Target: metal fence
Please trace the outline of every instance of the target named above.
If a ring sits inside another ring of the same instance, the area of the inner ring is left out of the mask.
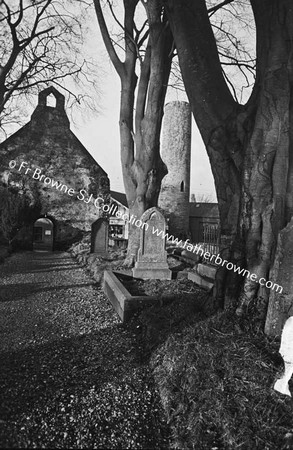
[[[203,241],[205,250],[211,254],[216,254],[216,256],[219,252],[220,246],[220,224],[218,223],[204,223],[202,224],[203,230],[202,228]]]

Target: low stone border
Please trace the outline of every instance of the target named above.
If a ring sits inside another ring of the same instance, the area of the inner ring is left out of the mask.
[[[214,285],[217,269],[218,268],[210,265],[200,264],[200,263],[195,266],[195,271],[193,272],[188,272],[188,279],[194,282],[200,286],[208,290],[212,289]]]
[[[132,296],[121,282],[113,271],[108,270],[104,272],[104,278],[103,289],[122,321],[123,322],[127,321],[136,311],[151,305],[162,305],[172,301],[177,297],[174,295],[164,295],[160,297],[154,296]],[[120,277],[124,277],[129,279],[133,277],[122,273],[116,274]]]

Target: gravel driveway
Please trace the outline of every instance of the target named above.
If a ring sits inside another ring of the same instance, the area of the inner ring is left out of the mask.
[[[136,339],[131,327],[122,325],[102,291],[68,253],[40,253],[26,252],[13,255],[0,266],[1,287],[0,292],[0,382],[1,392],[0,415],[0,447],[29,448],[168,448],[168,431],[149,368],[137,358]]]

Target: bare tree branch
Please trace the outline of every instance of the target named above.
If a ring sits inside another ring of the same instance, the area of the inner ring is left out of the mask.
[[[92,91],[97,88],[94,79],[96,68],[92,65],[92,75],[87,74],[88,68],[83,53],[76,49],[81,49],[83,41],[83,25],[81,17],[86,13],[72,6],[71,0],[65,0],[61,2],[57,0],[20,0],[12,2],[5,0],[1,1],[0,16],[1,27],[0,32],[0,132],[3,132],[3,124],[18,122],[17,116],[22,108],[21,96],[27,100],[39,91],[39,86],[45,86],[57,80],[61,87],[63,79],[70,77],[75,87],[83,92],[87,85]],[[74,89],[68,89],[71,104],[82,98],[87,98],[84,94],[73,94]],[[88,108],[94,108],[94,96],[92,96],[92,105]],[[18,101],[17,113],[14,105],[16,100]],[[84,7],[88,7],[89,3],[83,0]],[[77,11],[80,11],[80,16],[77,16]]]
[[[113,64],[116,70],[120,77],[122,76],[124,71],[124,67],[115,50],[111,39],[109,33],[105,20],[103,12],[101,7],[100,0],[94,0],[94,4],[99,25],[103,40],[108,53]]]
[[[208,9],[209,17],[210,17],[217,11],[226,5],[231,3],[235,1],[236,0],[224,0],[224,1],[215,6]]]

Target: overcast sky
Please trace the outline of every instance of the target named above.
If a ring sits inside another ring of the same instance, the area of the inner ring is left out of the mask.
[[[119,129],[118,123],[120,96],[120,83],[119,78],[111,64],[104,48],[95,17],[93,19],[92,34],[88,45],[91,49],[91,52],[103,69],[103,73],[100,84],[101,92],[100,108],[101,110],[100,114],[90,119],[85,123],[79,123],[71,126],[72,129],[88,150],[108,174],[110,181],[112,190],[125,192],[123,182],[120,158]],[[211,201],[217,201],[215,191],[213,178],[208,158],[201,138],[193,119],[192,133],[191,164],[191,193],[194,193],[197,198],[204,196],[209,197]],[[172,89],[169,93],[166,102],[173,100],[187,100],[185,95]]]
[[[92,57],[100,68],[100,77],[98,83],[101,94],[97,103],[100,112],[94,115],[89,113],[84,109],[78,112],[71,123],[72,130],[96,160],[108,174],[110,181],[111,189],[125,193],[123,182],[120,158],[119,127],[118,123],[120,98],[120,81],[108,57],[101,38],[95,14],[93,13],[88,25],[89,29],[86,34],[85,51],[88,57]],[[216,197],[213,178],[205,149],[198,131],[193,119],[192,133],[191,164],[191,193],[194,193],[197,200],[207,197],[211,201],[216,201]],[[167,95],[166,103],[173,100],[187,100],[186,95],[178,90],[170,89]],[[24,122],[29,121],[31,113],[37,104],[37,95],[32,104],[28,104],[25,110]],[[14,132],[20,127],[16,125],[7,130],[9,135]],[[73,89],[68,77],[64,82],[68,88]],[[72,115],[68,110],[69,119]]]
[[[103,83],[102,90],[103,92],[101,105],[102,109],[101,114],[86,123],[78,126],[72,126],[72,129],[88,150],[108,174],[110,181],[112,190],[120,191],[124,192],[120,157],[119,128],[118,124],[120,87],[118,77],[114,71],[110,67]],[[195,194],[196,198],[203,195],[209,196],[212,201],[216,201],[213,177],[211,171],[209,161],[203,143],[193,119],[192,134],[191,163],[191,193]]]
[[[100,98],[89,92],[88,86],[84,85],[85,90],[98,106],[99,113],[90,115],[85,107],[79,111],[72,122],[71,128],[92,155],[108,174],[112,190],[124,192],[124,189],[120,159],[119,128],[118,122],[120,98],[120,80],[109,60],[100,34],[96,16],[93,10],[89,10],[88,19],[84,21],[86,29],[84,42],[82,41],[80,50],[86,59],[92,58],[99,67],[97,78],[92,71],[91,75],[98,79],[98,85],[101,92]],[[192,118],[191,172],[191,194],[195,194],[195,198],[199,201],[205,198],[216,202],[216,197],[213,178],[208,158],[201,138],[195,123]],[[248,22],[240,20],[234,31],[244,42],[245,54],[249,54],[249,45],[255,46],[255,37]],[[172,89],[168,90],[166,103],[175,100],[187,100],[185,93]],[[251,87],[244,84],[248,81],[245,74],[245,83],[239,83],[242,101],[248,98]],[[26,113],[28,121],[34,107],[28,104]],[[65,85],[72,91],[70,81],[67,77],[64,81]],[[231,18],[226,24],[230,33]],[[16,131],[15,128],[10,130],[9,134]],[[237,48],[241,48],[237,40]],[[69,109],[68,116],[72,117]],[[35,106],[37,101],[36,97]]]

